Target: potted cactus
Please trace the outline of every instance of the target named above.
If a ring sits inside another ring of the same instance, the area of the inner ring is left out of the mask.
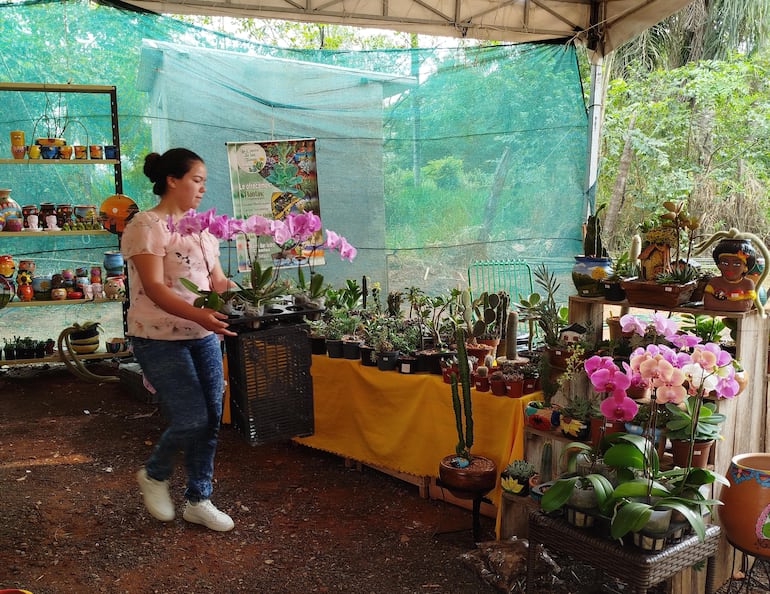
[[[456,334],[458,353],[458,373],[452,373],[451,390],[452,402],[458,439],[454,453],[443,457],[439,464],[439,476],[441,481],[456,498],[479,500],[496,486],[497,478],[497,468],[494,461],[486,457],[470,454],[474,439],[474,429],[472,411],[471,386],[471,373],[465,343],[466,337],[463,329],[458,327]]]

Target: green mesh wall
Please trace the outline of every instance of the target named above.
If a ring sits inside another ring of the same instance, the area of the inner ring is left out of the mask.
[[[366,275],[391,290],[418,285],[431,294],[467,284],[467,265],[474,259],[522,258],[534,263],[544,261],[561,273],[571,268],[572,256],[581,252],[579,238],[584,201],[587,119],[574,49],[556,44],[373,51],[315,51],[272,48],[196,28],[167,17],[137,13],[82,0],[58,2],[19,2],[0,6],[3,51],[0,57],[0,78],[13,81],[117,85],[125,192],[144,209],[155,202],[141,169],[145,153],[182,145],[197,151],[207,163],[209,175],[203,206],[232,212],[224,142],[315,137],[323,225],[346,236],[360,251],[352,265],[331,255],[322,272],[334,285]],[[1,166],[0,186],[11,188],[18,203],[99,203],[114,190],[109,168]],[[22,128],[29,139],[46,100],[56,102],[59,97],[5,92],[0,99],[0,154],[10,156],[8,130]],[[104,245],[79,239],[42,240],[14,248],[15,255],[48,258],[49,268],[100,261]],[[108,109],[95,98],[65,98],[73,122],[64,135],[71,142],[105,143],[109,137]]]

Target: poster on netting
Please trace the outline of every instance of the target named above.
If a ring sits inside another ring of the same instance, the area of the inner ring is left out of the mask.
[[[245,219],[256,214],[270,219],[283,220],[291,213],[312,212],[320,217],[316,163],[315,138],[300,139],[233,142],[226,143],[234,216]],[[307,264],[311,266],[324,263],[321,229],[309,238],[298,242],[294,236],[279,246],[267,236],[239,236],[236,241],[239,271],[249,271],[249,262],[255,260],[276,266],[291,267]]]

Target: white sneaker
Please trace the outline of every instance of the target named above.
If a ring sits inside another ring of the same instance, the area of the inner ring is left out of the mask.
[[[212,530],[224,532],[228,531],[234,528],[234,523],[230,516],[216,508],[210,500],[206,499],[195,503],[187,501],[183,515],[183,519],[189,522],[203,525]]]
[[[173,521],[175,517],[175,509],[169,493],[168,481],[160,481],[153,479],[147,475],[146,469],[144,467],[138,471],[136,476],[143,498],[145,506],[151,515],[160,521],[167,522]]]

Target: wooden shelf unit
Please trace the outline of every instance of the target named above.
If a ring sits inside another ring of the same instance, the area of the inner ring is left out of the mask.
[[[714,471],[723,475],[727,473],[733,456],[742,453],[765,452],[770,442],[770,419],[768,415],[768,348],[770,332],[770,319],[766,311],[760,312],[755,309],[747,312],[721,312],[700,307],[684,306],[667,309],[648,306],[631,306],[626,302],[610,302],[600,298],[588,298],[575,295],[569,297],[569,321],[584,324],[589,321],[598,329],[604,326],[608,310],[626,309],[680,313],[688,313],[733,319],[738,322],[735,335],[736,357],[743,365],[748,382],[743,392],[733,399],[722,399],[718,401],[718,410],[727,416],[721,430],[723,438],[715,444],[712,453]],[[733,559],[733,551],[723,536],[716,559],[716,583],[724,583],[730,576]],[[712,495],[719,498],[719,487]]]

